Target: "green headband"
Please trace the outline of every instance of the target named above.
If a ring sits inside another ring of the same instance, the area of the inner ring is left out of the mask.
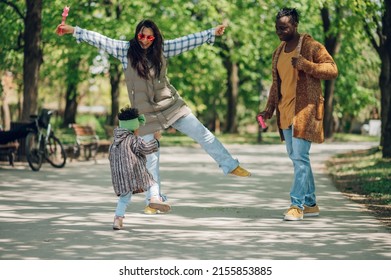
[[[129,129],[127,130],[133,131],[139,128],[140,124],[143,125],[147,122],[146,121],[144,114],[140,115],[139,116],[139,117],[134,119],[128,120],[119,120],[119,127],[122,128]]]

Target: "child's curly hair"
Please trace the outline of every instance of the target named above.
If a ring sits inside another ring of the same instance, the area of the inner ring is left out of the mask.
[[[120,109],[119,113],[118,114],[118,119],[121,120],[129,120],[134,119],[139,117],[139,113],[137,108],[131,108],[129,104],[127,104],[127,105]]]

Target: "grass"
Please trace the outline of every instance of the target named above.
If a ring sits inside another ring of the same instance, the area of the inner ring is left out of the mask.
[[[331,140],[327,139],[326,142],[380,142],[379,136],[374,136],[355,134],[339,133],[335,133],[334,132],[333,137]]]
[[[326,165],[328,170],[332,177],[335,185],[338,189],[352,200],[366,205],[368,209],[374,212],[376,216],[391,229],[391,159],[383,159],[381,150],[377,148],[367,150],[355,151],[335,156],[328,161]]]
[[[386,202],[391,203],[391,159],[383,159],[380,149],[376,148],[362,151],[354,151],[349,153],[337,155],[330,160],[327,165],[330,173],[333,176],[334,180],[348,191],[355,190],[359,191],[362,195],[384,198]]]

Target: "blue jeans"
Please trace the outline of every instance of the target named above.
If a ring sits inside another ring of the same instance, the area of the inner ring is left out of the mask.
[[[188,136],[200,144],[203,149],[214,159],[226,175],[239,166],[239,161],[231,156],[231,155],[222,144],[193,114],[190,114],[177,120],[172,126],[172,127]],[[147,155],[147,168],[157,183],[152,186],[147,193],[146,204],[148,204],[148,199],[153,196],[160,195],[165,200],[167,199],[161,194],[160,185],[160,178],[159,167],[160,151]],[[150,141],[154,138],[154,134],[149,134],[142,137],[146,141]]]
[[[303,139],[293,137],[293,127],[283,130],[284,137],[285,139],[287,152],[289,156],[293,163],[294,169],[294,178],[293,183],[290,190],[291,206],[296,206],[301,209],[305,209],[303,205],[312,206],[316,204],[315,188],[315,184],[310,162],[309,153],[311,146],[311,142]]]
[[[119,217],[124,217],[125,215],[126,209],[131,200],[132,194],[130,191],[128,194],[120,196],[118,199],[117,206],[115,213],[116,216]]]

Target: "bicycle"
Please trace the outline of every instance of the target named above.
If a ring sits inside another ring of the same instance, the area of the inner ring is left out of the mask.
[[[51,164],[54,168],[61,168],[65,166],[66,162],[66,153],[64,148],[60,140],[55,136],[50,123],[50,119],[53,112],[46,109],[42,109],[40,116],[34,115],[30,116],[35,123],[35,127],[34,131],[28,133],[26,139],[25,147],[27,160],[30,166],[33,171],[39,171],[42,165],[44,159]]]

